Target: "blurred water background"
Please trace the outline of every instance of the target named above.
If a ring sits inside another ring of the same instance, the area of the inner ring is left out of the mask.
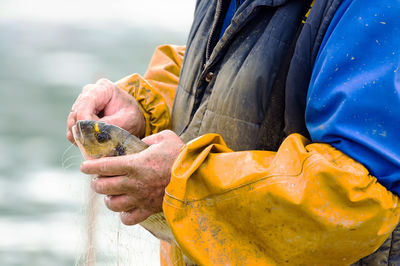
[[[2,0],[0,4],[0,249],[0,265],[84,265],[82,257],[86,251],[88,184],[89,178],[78,171],[82,159],[77,148],[70,146],[65,137],[66,118],[73,102],[85,84],[92,83],[102,76],[115,81],[134,72],[143,74],[156,46],[164,43],[185,44],[194,8],[194,0],[149,0],[145,1],[131,0],[68,0]],[[119,223],[118,216],[105,209],[104,204],[98,203],[100,215],[96,229],[96,265],[159,265],[158,241],[139,227],[125,227]]]

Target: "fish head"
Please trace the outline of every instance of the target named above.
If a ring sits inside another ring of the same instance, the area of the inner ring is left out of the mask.
[[[116,126],[97,121],[91,120],[80,120],[73,126],[72,130],[75,141],[86,159],[92,159],[104,157],[116,156],[125,154],[125,150],[122,141],[124,140],[123,133],[128,134],[122,129]]]

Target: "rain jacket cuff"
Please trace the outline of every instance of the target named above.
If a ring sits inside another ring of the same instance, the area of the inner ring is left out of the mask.
[[[146,129],[145,136],[151,135],[166,129],[170,129],[171,125],[171,120],[170,116],[172,105],[179,79],[179,75],[185,50],[185,46],[167,45],[162,45],[156,48],[147,70],[143,78],[137,73],[122,79],[116,83],[117,86],[131,94],[137,101],[146,121]]]
[[[148,136],[169,128],[171,123],[170,114],[167,104],[163,96],[155,89],[142,77],[138,74],[134,74],[124,78],[116,82],[116,86],[123,90],[127,92],[135,98],[145,118],[146,127],[145,132],[145,136]]]

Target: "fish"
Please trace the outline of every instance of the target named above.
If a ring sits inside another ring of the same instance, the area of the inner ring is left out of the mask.
[[[102,122],[91,120],[79,120],[72,128],[72,132],[76,143],[82,154],[86,160],[91,159],[96,159],[104,157],[122,156],[135,153],[139,153],[149,147],[149,146],[138,138],[127,131],[117,126]],[[159,239],[170,242],[175,242],[174,238],[163,212],[159,212],[150,216],[145,220],[139,224],[153,235]]]

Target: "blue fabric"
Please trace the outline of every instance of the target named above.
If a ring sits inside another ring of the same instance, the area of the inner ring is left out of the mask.
[[[322,142],[330,144],[364,165],[388,190],[400,195],[400,59],[400,1],[396,0],[384,1],[344,0],[334,17],[325,36],[315,63],[307,97],[306,118],[306,124],[313,142]]]
[[[245,0],[240,0],[239,2],[239,6],[237,6],[236,0],[231,0],[227,11],[225,15],[225,17],[223,25],[220,32],[220,36],[219,38],[221,39],[225,31],[230,24],[235,13],[238,8],[242,3]]]

